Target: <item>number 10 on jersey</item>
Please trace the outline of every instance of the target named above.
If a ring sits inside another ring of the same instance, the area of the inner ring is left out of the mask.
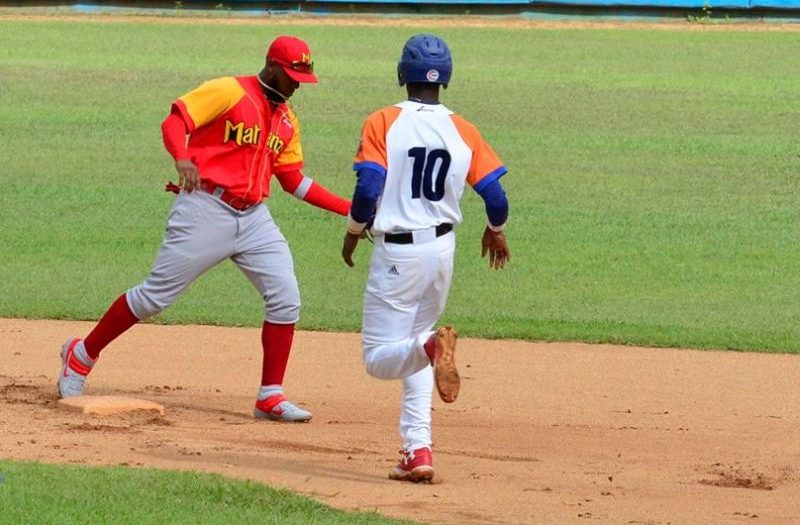
[[[451,157],[448,151],[443,149],[434,149],[429,152],[423,147],[416,147],[408,150],[408,156],[414,159],[412,170],[412,198],[421,198],[422,194],[428,201],[439,201],[444,197],[445,189],[445,180],[451,161]],[[433,173],[436,169],[435,181]]]

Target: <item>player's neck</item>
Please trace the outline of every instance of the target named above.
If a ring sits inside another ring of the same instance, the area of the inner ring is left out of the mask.
[[[439,89],[438,85],[416,83],[414,84],[407,84],[407,90],[408,100],[425,104],[439,104]]]
[[[409,96],[407,100],[414,102],[426,104],[439,104],[438,98],[434,97],[423,97]]]
[[[256,77],[259,83],[264,96],[271,104],[276,106],[285,103],[289,102],[288,98],[283,95],[276,89],[268,84],[269,79],[266,70],[262,70]]]

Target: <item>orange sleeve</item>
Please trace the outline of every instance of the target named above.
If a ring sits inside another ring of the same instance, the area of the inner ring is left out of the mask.
[[[368,116],[363,125],[360,143],[354,159],[354,171],[364,167],[369,167],[385,173],[387,166],[386,135],[388,130],[397,118],[401,111],[399,107],[391,106],[382,109]]]
[[[194,129],[209,123],[235,106],[246,93],[235,77],[224,77],[205,82],[194,90],[178,98],[176,104],[191,121]]]
[[[473,187],[478,187],[483,179],[496,178],[507,171],[502,162],[489,144],[485,141],[476,127],[462,117],[455,114],[451,117],[460,135],[473,153],[467,177],[467,182]]]
[[[276,173],[300,170],[304,164],[304,160],[301,142],[301,134],[299,120],[294,112],[290,110],[288,116],[294,131],[290,140],[273,163],[273,171]]]

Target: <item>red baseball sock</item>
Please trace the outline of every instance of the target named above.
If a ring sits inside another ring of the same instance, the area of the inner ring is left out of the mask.
[[[261,385],[282,385],[287,366],[292,344],[295,326],[294,324],[276,324],[265,321],[262,328],[262,339],[263,355],[262,376]]]
[[[99,356],[101,351],[112,341],[139,321],[132,313],[126,299],[126,294],[122,294],[111,306],[88,336],[84,340],[84,347],[88,356],[95,361]]]

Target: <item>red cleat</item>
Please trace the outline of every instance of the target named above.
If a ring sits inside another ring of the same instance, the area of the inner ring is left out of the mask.
[[[432,465],[432,453],[430,448],[426,447],[422,447],[412,451],[401,450],[402,459],[393,469],[389,474],[389,478],[395,480],[415,482],[425,481],[429,482],[433,480],[434,471]]]

